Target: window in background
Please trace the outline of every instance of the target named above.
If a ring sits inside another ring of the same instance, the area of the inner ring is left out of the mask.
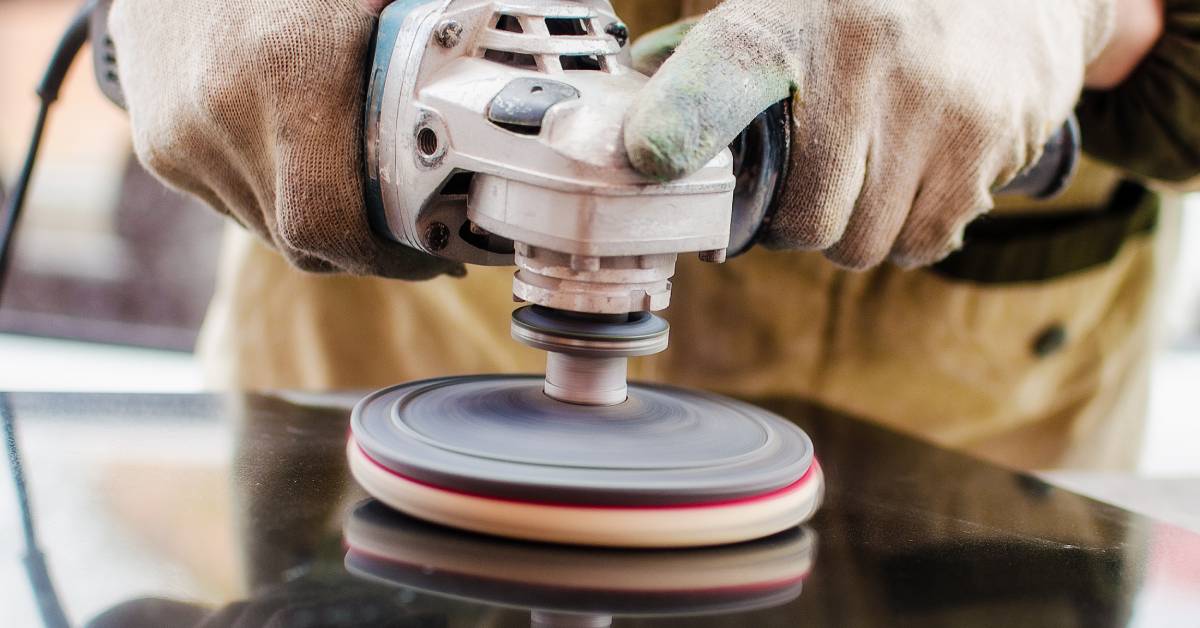
[[[1175,349],[1190,349],[1200,352],[1200,193],[1189,197],[1185,205],[1180,226],[1178,258],[1166,300],[1167,343]]]
[[[1200,395],[1196,387],[1200,379],[1200,194],[1188,198],[1180,226],[1178,258],[1164,302],[1164,350],[1156,356],[1151,379],[1150,407],[1139,470],[1142,474],[1160,477],[1195,477],[1200,474],[1200,456],[1196,455],[1196,443],[1200,441],[1200,421],[1196,421]]]

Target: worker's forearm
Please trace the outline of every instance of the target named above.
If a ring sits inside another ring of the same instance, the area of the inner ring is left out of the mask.
[[[1116,27],[1111,39],[1103,51],[1088,67],[1085,84],[1091,89],[1110,89],[1122,83],[1142,61],[1162,35],[1164,27],[1164,11],[1163,0],[1116,0]]]

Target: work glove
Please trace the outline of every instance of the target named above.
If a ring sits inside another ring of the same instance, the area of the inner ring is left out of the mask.
[[[729,0],[697,22],[678,24],[650,34],[634,47],[635,63],[643,72],[658,70],[628,114],[624,138],[631,163],[644,174],[666,181],[693,173],[730,143],[760,112],[784,98],[792,98],[792,142],[789,168],[776,214],[765,231],[764,244],[772,248],[822,250],[833,263],[861,270],[889,260],[907,268],[935,263],[961,246],[964,226],[993,206],[991,192],[1037,161],[1047,140],[1067,119],[1080,96],[1087,64],[1102,50],[1112,31],[1114,0]]]
[[[134,148],[141,162],[167,185],[195,195],[271,243],[295,265],[307,271],[348,273],[423,280],[443,273],[462,274],[462,267],[380,238],[371,231],[365,210],[362,153],[362,125],[368,45],[383,1],[331,0],[116,0],[108,22],[117,52],[119,72],[133,131]]]

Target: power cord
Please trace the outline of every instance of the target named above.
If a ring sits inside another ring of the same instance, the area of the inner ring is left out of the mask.
[[[75,14],[55,49],[45,73],[36,90],[40,103],[25,160],[11,191],[4,200],[4,216],[0,231],[0,303],[10,264],[15,230],[23,209],[51,105],[57,98],[67,72],[88,38],[90,18],[98,0],[87,0]],[[43,553],[38,542],[31,503],[23,469],[16,429],[16,420],[7,394],[0,394],[0,416],[9,466],[20,511],[25,548],[23,560],[27,576],[36,598],[38,609],[44,625],[49,628],[66,628],[70,625],[55,588]]]
[[[21,517],[22,530],[25,546],[23,564],[44,625],[48,628],[68,628],[70,624],[58,596],[43,552],[38,541],[16,433],[15,416],[7,393],[0,393],[0,418],[3,424],[3,433],[8,461]]]
[[[3,223],[0,227],[0,302],[2,297],[11,259],[11,245],[14,239],[16,226],[23,209],[30,182],[39,151],[50,107],[57,98],[65,76],[76,56],[88,39],[89,20],[97,0],[87,0],[75,14],[55,49],[45,73],[36,90],[40,103],[25,160],[11,192],[5,199]]]

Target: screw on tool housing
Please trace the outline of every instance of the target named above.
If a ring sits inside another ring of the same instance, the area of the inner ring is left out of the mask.
[[[629,32],[628,28],[624,23],[618,22],[614,22],[605,27],[605,33],[615,38],[620,46],[623,47],[628,43],[629,37]]]
[[[435,252],[440,251],[446,248],[450,241],[450,230],[445,224],[438,222],[434,222],[429,225],[425,232],[425,241],[430,250]]]
[[[441,47],[449,49],[455,47],[460,43],[463,30],[461,23],[453,20],[449,20],[440,24],[434,33],[434,39]]]

